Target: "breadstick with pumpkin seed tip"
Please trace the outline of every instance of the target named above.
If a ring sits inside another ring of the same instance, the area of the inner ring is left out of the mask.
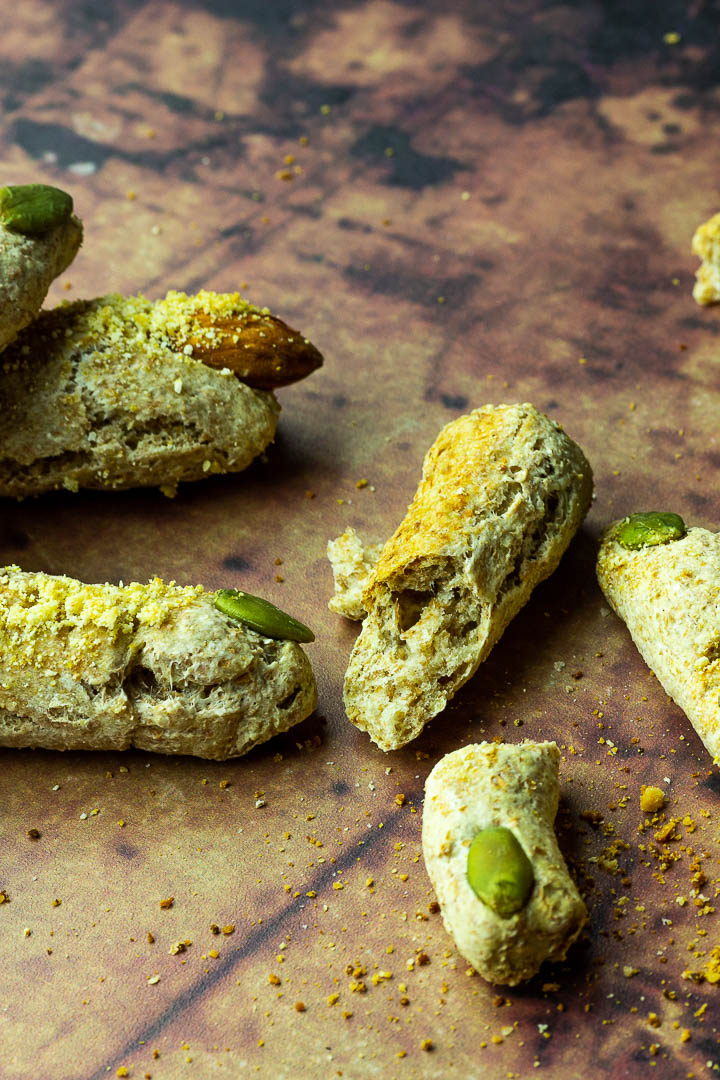
[[[262,599],[231,590],[207,594],[200,585],[181,587],[155,579],[148,584],[88,585],[67,577],[25,572],[14,566],[0,571],[0,746],[57,749],[119,750],[131,747],[171,754],[187,754],[219,760],[237,756],[305,719],[316,706],[316,686],[310,663],[299,642],[313,639],[308,628]]]
[[[0,495],[23,496],[63,488],[121,489],[139,486],[156,486],[173,495],[179,482],[244,469],[273,439],[280,407],[271,389],[305,376],[323,361],[318,350],[265,309],[254,307],[237,294],[199,293],[193,297],[173,291],[155,304],[141,296],[125,297],[116,294],[61,306],[42,314],[0,357]]]
[[[444,923],[463,957],[489,982],[512,985],[533,977],[543,962],[562,960],[587,921],[587,912],[558,847],[553,825],[559,802],[558,770],[560,754],[555,742],[525,742],[519,745],[484,743],[470,745],[444,756],[427,778],[421,839],[426,867],[441,906]]]
[[[666,691],[687,716],[715,762],[720,764],[720,534],[700,528],[687,528],[677,514],[650,512],[630,515],[610,527],[602,540],[597,563],[598,580],[607,600],[626,625],[637,648]]]
[[[52,281],[70,265],[81,245],[83,233],[81,221],[73,214],[73,201],[71,196],[57,188],[38,184],[5,187],[0,190],[0,352],[38,315]]]

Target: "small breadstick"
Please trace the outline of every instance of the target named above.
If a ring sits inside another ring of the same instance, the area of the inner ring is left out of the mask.
[[[83,233],[81,221],[72,213],[73,201],[68,194],[56,188],[39,184],[0,188],[0,351],[6,347],[38,314],[52,281],[71,263],[81,244]]]
[[[717,213],[697,228],[692,239],[692,252],[703,261],[696,272],[696,280],[693,290],[693,297],[698,304],[705,306],[715,303],[720,300],[720,213]]]
[[[687,530],[681,518],[674,514],[651,512],[633,515],[611,526],[602,541],[597,564],[598,581],[609,603],[625,623],[641,655],[667,692],[685,713],[715,761],[720,763],[720,535],[698,527]]]
[[[356,616],[368,612],[348,663],[343,697],[348,717],[385,751],[402,747],[416,736],[477,670],[538,583],[553,572],[588,510],[592,491],[592,472],[583,452],[557,424],[528,404],[485,406],[446,425],[426,455],[421,483],[402,523],[383,547],[376,564],[350,531],[329,546],[338,588],[332,609]],[[364,569],[369,568],[359,603],[357,598]]]
[[[201,586],[180,587],[155,579],[146,585],[86,585],[69,578],[24,572],[15,566],[0,572],[0,746],[118,750],[132,747],[172,754],[188,754],[219,760],[239,755],[306,718],[316,705],[316,688],[311,665],[297,642],[313,639],[307,628],[261,599],[227,590],[206,594]]]
[[[124,297],[116,294],[60,306],[41,314],[0,357],[0,496],[23,496],[64,488],[118,489],[158,485],[166,494],[173,494],[179,482],[244,469],[274,438],[280,406],[271,390],[306,376],[323,362],[320,354],[309,342],[266,310],[251,305],[236,293],[218,294],[203,291],[194,296],[173,292],[154,304],[142,296]]]
[[[422,831],[423,852],[427,870],[441,906],[445,926],[463,957],[489,982],[515,985],[532,977],[545,960],[562,960],[587,921],[587,911],[559,850],[553,827],[559,800],[558,769],[560,754],[555,742],[527,742],[517,745],[486,743],[470,745],[444,756],[427,778]]]

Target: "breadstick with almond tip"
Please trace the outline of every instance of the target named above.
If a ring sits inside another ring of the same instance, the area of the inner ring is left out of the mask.
[[[557,424],[528,404],[485,406],[446,425],[426,455],[421,482],[403,521],[383,549],[375,566],[350,529],[329,547],[338,592],[330,607],[352,617],[367,612],[345,675],[344,697],[347,716],[385,751],[405,746],[478,669],[538,583],[552,573],[588,510],[592,491],[592,471],[581,450]]]
[[[271,389],[304,377],[322,363],[322,356],[308,341],[266,310],[255,307],[236,294],[200,293],[192,297],[172,291],[161,301],[115,295],[63,305],[40,315],[0,357],[0,495],[24,496],[62,488],[122,489],[138,486],[158,486],[167,494],[173,494],[179,482],[244,469],[273,439],[280,407]]]
[[[687,716],[715,762],[720,764],[720,534],[700,528],[688,528],[677,514],[650,512],[634,514],[610,526],[603,539],[597,561],[597,577],[607,600],[626,625],[637,648],[666,691]]]
[[[587,921],[587,912],[559,849],[553,827],[559,800],[558,770],[560,754],[555,742],[527,742],[517,745],[486,743],[470,745],[442,757],[427,778],[421,839],[426,867],[441,906],[444,923],[463,957],[489,982],[513,985],[533,977],[543,962],[562,960]]]
[[[58,749],[119,750],[131,747],[171,754],[186,754],[220,760],[239,755],[305,719],[316,706],[316,687],[310,663],[298,641],[313,638],[308,629],[264,601],[228,591],[207,594],[201,586],[181,587],[155,579],[145,585],[87,585],[71,578],[24,572],[15,566],[0,571],[0,746]]]

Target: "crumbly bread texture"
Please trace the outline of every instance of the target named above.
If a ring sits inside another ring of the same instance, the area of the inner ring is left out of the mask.
[[[696,272],[696,282],[693,288],[693,297],[697,303],[704,306],[720,301],[720,211],[697,228],[692,240],[692,252],[704,261]]]
[[[44,233],[31,236],[9,230],[0,224],[0,350],[4,349],[37,315],[53,280],[70,265],[81,245],[83,233],[81,221],[72,215],[68,220]]]
[[[639,651],[666,691],[686,714],[716,763],[720,763],[720,534],[693,527],[679,540],[629,551],[614,539],[615,526],[611,526],[602,541],[597,564],[598,581],[608,601],[626,625]]]
[[[587,912],[558,847],[553,825],[559,802],[558,772],[560,753],[555,742],[526,742],[519,745],[484,743],[469,745],[442,757],[427,779],[423,814],[422,841],[425,864],[442,909],[444,924],[462,954],[484,978],[493,983],[513,985],[532,977],[545,960],[562,960],[587,921]],[[500,916],[478,898],[467,880],[468,851],[474,837],[483,829],[500,826],[511,830],[533,867],[534,885],[526,906],[510,917]]]
[[[382,543],[364,545],[355,530],[350,527],[339,537],[327,544],[327,555],[332,567],[334,578],[335,594],[328,603],[329,610],[353,620],[362,620],[367,613],[362,600],[362,592],[376,565],[383,547]]]
[[[198,587],[180,587],[155,579],[146,585],[86,585],[70,578],[23,571],[9,566],[0,573],[0,746],[116,750],[132,747],[172,754],[187,754],[219,760],[239,755],[308,717],[316,705],[316,686],[309,660],[297,642],[268,639],[216,610],[213,595]]]
[[[408,744],[477,670],[516,613],[526,603],[534,586],[554,570],[587,511],[592,495],[592,471],[580,448],[557,425],[529,404],[486,406],[445,426],[425,458],[422,480],[403,522],[385,546],[361,593],[367,615],[349,661],[343,689],[347,716],[386,751]],[[357,608],[354,599],[346,604],[340,593],[334,609]],[[363,562],[355,553],[353,566]]]
[[[172,293],[155,304],[145,298],[114,295],[63,305],[40,315],[0,357],[0,495],[23,496],[63,488],[118,489],[157,485],[167,494],[173,494],[179,482],[244,469],[274,438],[280,406],[271,392],[249,388],[229,368],[215,369],[193,356],[193,345],[176,346],[175,338],[198,307],[211,311],[225,299],[206,292],[190,298],[180,293]]]

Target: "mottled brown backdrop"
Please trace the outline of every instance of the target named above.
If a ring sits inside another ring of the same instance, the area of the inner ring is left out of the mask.
[[[92,581],[161,577],[263,593],[316,628],[310,653],[319,681],[319,711],[298,729],[238,761],[222,764],[147,755],[0,751],[0,966],[0,1077],[5,1080],[98,1080],[102,1077],[459,1078],[705,1077],[720,1070],[720,986],[706,979],[719,938],[720,790],[717,771],[683,714],[666,697],[597,589],[593,567],[598,534],[608,520],[637,508],[668,508],[705,527],[719,527],[720,312],[693,304],[690,240],[696,225],[720,208],[718,4],[711,2],[392,0],[106,0],[24,0],[6,10],[0,42],[0,183],[43,181],[71,190],[86,227],[85,247],[50,295],[52,302],[114,290],[239,289],[303,329],[324,352],[327,365],[308,381],[280,392],[283,409],[276,445],[245,474],[184,486],[173,501],[154,491],[54,496],[0,504],[0,560]],[[326,611],[332,581],[324,546],[349,523],[374,540],[390,535],[415,489],[422,455],[444,423],[478,404],[527,400],[563,423],[592,461],[598,493],[591,514],[554,577],[540,587],[477,676],[414,745],[386,756],[344,720],[340,687],[355,628]],[[560,836],[591,911],[590,928],[566,960],[518,990],[498,991],[470,972],[443,929],[419,852],[423,783],[437,758],[467,741],[554,737],[563,748]],[[669,793],[665,816],[651,823],[639,808],[640,786],[653,783]]]

